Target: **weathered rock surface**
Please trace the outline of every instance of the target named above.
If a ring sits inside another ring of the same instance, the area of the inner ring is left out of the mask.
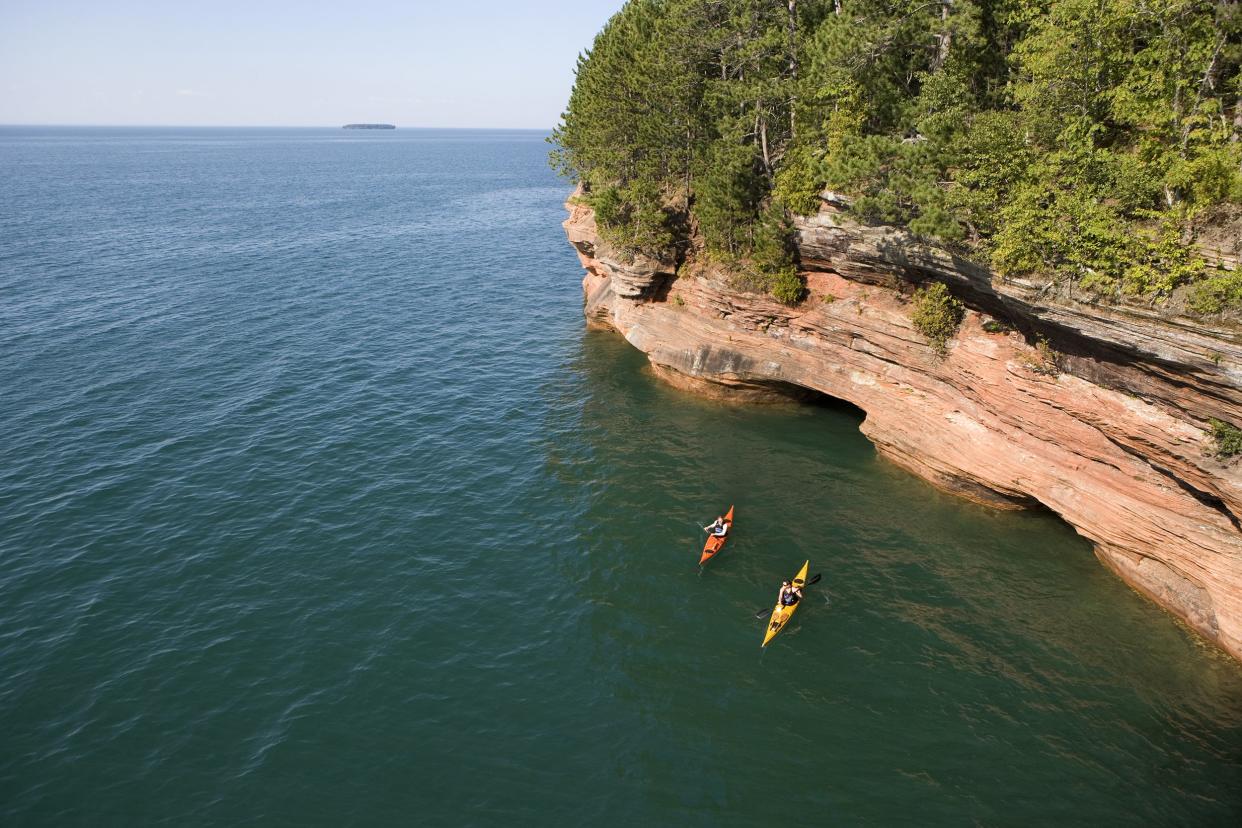
[[[1237,657],[1242,658],[1242,464],[1212,457],[1206,426],[1210,416],[1242,424],[1242,336],[1234,329],[1164,316],[1144,307],[1104,307],[1068,297],[1048,297],[1039,284],[997,282],[986,268],[917,241],[898,229],[860,226],[842,215],[830,194],[819,215],[799,223],[799,250],[810,298],[794,308],[730,287],[727,276],[693,261],[625,260],[599,239],[591,209],[571,201],[565,228],[584,265],[585,314],[592,325],[614,328],[647,355],[659,374],[682,387],[716,395],[760,399],[814,391],[851,402],[867,414],[861,429],[884,456],[947,490],[1000,508],[1047,507],[1094,543],[1097,555],[1121,577]],[[908,296],[917,282],[943,280],[971,309],[943,359],[912,326]],[[998,334],[983,328],[988,320],[1002,323]]]

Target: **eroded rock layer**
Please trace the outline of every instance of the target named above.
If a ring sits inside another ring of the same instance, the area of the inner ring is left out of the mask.
[[[1047,507],[1092,541],[1100,559],[1130,583],[1229,652],[1242,659],[1242,464],[1215,458],[1206,429],[1209,417],[1242,424],[1242,338],[1235,329],[1167,317],[1143,307],[1103,307],[1066,296],[1049,297],[1041,285],[994,280],[988,269],[917,241],[899,229],[862,226],[849,220],[829,193],[820,214],[798,224],[800,259],[810,296],[795,308],[732,287],[726,275],[694,261],[627,259],[599,239],[591,209],[571,200],[565,229],[584,266],[585,313],[591,324],[615,329],[646,354],[659,374],[679,386],[705,393],[759,400],[814,391],[848,401],[867,413],[861,429],[886,458],[945,489],[1000,508]],[[970,310],[942,358],[911,323],[910,293],[927,278],[945,282]]]

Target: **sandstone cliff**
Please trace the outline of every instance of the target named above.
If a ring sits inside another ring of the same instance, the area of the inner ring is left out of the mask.
[[[726,276],[693,260],[621,257],[599,239],[591,210],[571,200],[565,228],[584,265],[585,314],[592,324],[614,328],[645,353],[661,377],[699,392],[755,399],[813,391],[848,401],[867,413],[861,429],[884,456],[945,489],[1000,508],[1047,507],[1093,542],[1099,558],[1130,583],[1236,657],[1242,658],[1242,462],[1215,459],[1205,427],[1211,416],[1242,425],[1242,334],[1228,326],[1174,318],[1140,306],[1105,307],[1065,296],[1050,297],[1040,284],[996,280],[987,269],[920,242],[899,229],[862,226],[850,220],[830,193],[819,213],[797,225],[799,254],[810,297],[796,308],[732,288]],[[917,283],[930,279],[945,282],[970,310],[943,359],[913,327],[908,297]]]

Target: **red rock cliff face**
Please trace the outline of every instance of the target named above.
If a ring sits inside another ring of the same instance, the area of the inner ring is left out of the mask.
[[[1042,505],[1058,514],[1095,545],[1097,556],[1121,577],[1235,656],[1242,659],[1242,465],[1213,458],[1206,428],[1210,416],[1242,425],[1242,338],[1236,330],[1162,318],[1155,311],[1082,304],[1067,296],[1048,301],[1034,283],[995,283],[986,269],[919,243],[900,230],[859,226],[840,212],[828,196],[820,215],[799,222],[799,252],[810,298],[795,308],[729,287],[727,276],[693,262],[620,257],[599,239],[591,209],[571,202],[565,229],[584,266],[585,314],[592,325],[614,328],[647,355],[659,375],[682,387],[714,395],[758,399],[807,389],[849,401],[867,413],[861,429],[884,456],[923,478],[968,498],[1006,509]],[[913,327],[908,299],[915,283],[931,278],[945,282],[971,309],[942,359]],[[1011,328],[990,334],[983,326],[992,317]]]

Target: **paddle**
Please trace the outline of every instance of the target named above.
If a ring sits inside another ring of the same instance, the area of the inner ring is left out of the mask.
[[[806,582],[803,587],[809,586],[819,582],[822,577],[822,573],[817,573]],[[759,611],[755,616],[757,619],[763,617],[772,613],[774,609],[766,608]]]

